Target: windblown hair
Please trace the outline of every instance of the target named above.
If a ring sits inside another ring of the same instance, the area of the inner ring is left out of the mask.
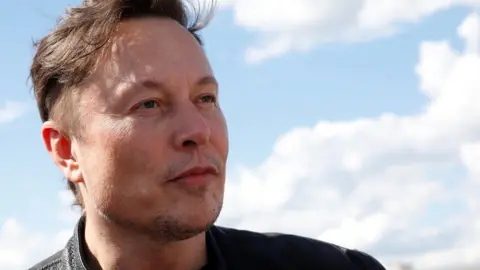
[[[209,22],[213,15],[217,1],[213,0],[204,6],[182,0],[85,0],[80,6],[68,9],[65,14],[58,22],[54,30],[35,44],[36,50],[30,72],[34,93],[42,122],[52,119],[60,123],[67,134],[74,135],[78,130],[80,124],[72,100],[73,94],[81,83],[94,72],[100,53],[109,45],[120,22],[130,19],[150,17],[168,18],[176,21],[191,33],[202,46],[202,41],[198,34]],[[76,200],[74,204],[79,206],[83,209],[84,205],[80,192],[74,183],[68,180],[68,187],[74,193]]]

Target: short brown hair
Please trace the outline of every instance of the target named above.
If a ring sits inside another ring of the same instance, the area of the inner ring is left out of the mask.
[[[68,9],[65,15],[59,21],[54,30],[35,44],[36,52],[31,66],[30,75],[41,119],[44,122],[50,119],[54,119],[62,123],[67,133],[71,134],[75,132],[78,124],[72,111],[71,103],[72,95],[76,87],[94,71],[99,54],[107,45],[111,39],[118,24],[123,20],[147,17],[154,17],[169,18],[175,20],[191,33],[202,46],[202,41],[198,34],[209,22],[212,17],[216,4],[215,0],[210,1],[206,10],[201,9],[205,7],[181,0],[85,0],[80,6]],[[69,189],[74,193],[76,200],[74,204],[84,208],[83,200],[79,191],[74,183],[68,181]]]

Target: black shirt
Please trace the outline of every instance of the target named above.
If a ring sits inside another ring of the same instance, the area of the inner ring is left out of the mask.
[[[206,233],[206,237],[208,256],[208,265],[200,270],[335,270],[386,270],[379,262],[369,255],[360,251],[347,249],[328,243],[308,238],[283,234],[265,234],[216,226],[212,226]],[[65,248],[34,266],[29,270],[87,270],[84,240],[85,219],[82,217],[76,226],[74,234],[67,244]]]

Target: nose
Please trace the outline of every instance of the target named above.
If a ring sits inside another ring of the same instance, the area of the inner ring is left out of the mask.
[[[210,139],[211,130],[205,117],[194,105],[190,103],[183,106],[178,110],[173,122],[175,132],[174,133],[174,143],[176,148],[180,149],[184,149],[195,148],[202,145],[205,145]]]

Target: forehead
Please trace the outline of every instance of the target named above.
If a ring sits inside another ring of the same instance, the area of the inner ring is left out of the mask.
[[[143,18],[141,19],[133,19],[122,22],[119,26],[112,40],[112,44],[99,62],[97,72],[101,78],[121,78],[131,80],[155,79],[167,83],[180,78],[184,79],[196,80],[200,77],[212,75],[211,67],[200,45],[189,31],[173,20],[161,18]]]

